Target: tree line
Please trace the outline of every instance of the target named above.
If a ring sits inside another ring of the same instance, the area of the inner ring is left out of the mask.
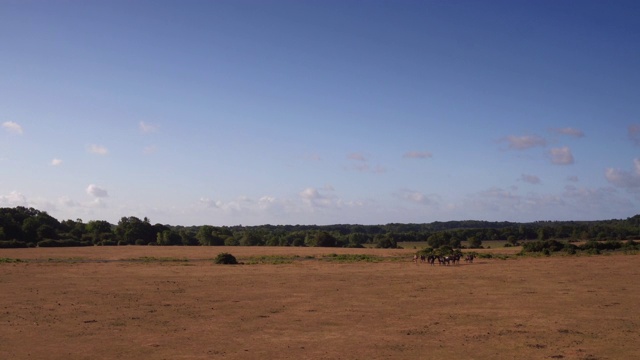
[[[382,225],[339,224],[331,225],[287,225],[231,226],[174,226],[157,223],[153,225],[147,217],[140,219],[134,216],[122,217],[116,225],[103,220],[92,220],[85,223],[80,219],[59,221],[45,212],[33,208],[19,207],[0,208],[0,247],[22,247],[144,245],[175,246],[298,246],[321,247],[353,247],[374,246],[382,248],[396,248],[400,242],[425,242],[434,249],[443,246],[459,248],[463,241],[469,247],[480,247],[483,241],[504,240],[513,245],[530,240],[548,240],[552,239],[578,241],[628,240],[640,238],[640,214],[626,219],[593,221],[543,221],[528,223],[478,221],[474,220],[409,224],[393,223]]]

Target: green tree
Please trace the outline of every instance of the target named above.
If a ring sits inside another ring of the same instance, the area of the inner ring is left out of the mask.
[[[467,239],[467,241],[468,247],[473,249],[482,247],[482,240],[476,237],[471,237]]]
[[[173,230],[166,230],[162,232],[157,234],[157,239],[156,241],[158,245],[166,245],[164,246],[173,245],[181,245],[182,243],[182,239],[179,234],[179,233]]]
[[[387,233],[388,234],[379,234],[375,235],[374,240],[376,248],[397,248],[397,243],[395,239]]]
[[[363,244],[365,244],[369,242],[369,236],[364,233],[360,232],[356,232],[348,235],[348,247],[353,247],[357,248],[359,247],[363,247]]]
[[[323,247],[335,247],[337,243],[336,238],[328,232],[324,231],[318,231],[308,237],[306,246]]]
[[[182,245],[189,246],[198,245],[199,243],[194,234],[194,233],[186,229],[180,229],[178,232],[181,239],[181,241]]]
[[[115,232],[119,240],[123,240],[131,244],[135,243],[139,239],[143,240],[145,244],[156,241],[157,233],[152,227],[147,218],[143,221],[136,217],[132,216],[130,217],[122,217],[116,227]]]
[[[257,246],[262,245],[264,244],[263,239],[260,235],[260,234],[254,231],[252,231],[246,230],[240,239],[239,242],[241,246]]]

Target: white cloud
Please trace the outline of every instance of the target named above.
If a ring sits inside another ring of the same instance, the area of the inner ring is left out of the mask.
[[[262,196],[258,201],[258,205],[260,209],[267,209],[277,204],[277,200],[275,197],[271,196]]]
[[[469,196],[464,206],[472,214],[479,214],[486,219],[492,217],[491,214],[507,221],[519,221],[546,220],[555,211],[557,214],[564,213],[567,209],[562,209],[566,204],[562,197],[551,194],[547,194],[529,193],[525,195],[521,195],[516,192],[517,188],[506,189],[495,187]]]
[[[52,158],[51,165],[53,166],[57,166],[61,165],[63,161],[61,159],[55,158],[53,160]]]
[[[531,184],[540,184],[541,182],[540,178],[538,176],[526,174],[522,174],[520,178],[521,181]]]
[[[2,123],[2,127],[4,128],[9,132],[15,134],[19,134],[19,135],[23,134],[23,130],[21,126],[19,124],[12,121],[7,121]]]
[[[89,148],[89,152],[100,155],[104,155],[108,154],[108,149],[105,147],[100,145],[92,144]]]
[[[203,197],[199,199],[199,202],[205,206],[206,207],[210,208],[214,208],[219,207],[216,205],[216,201],[213,200],[209,198],[207,198]]]
[[[107,207],[107,205],[105,201],[101,198],[98,198],[96,197],[89,203],[87,205],[88,208],[98,208],[102,209]]]
[[[393,195],[397,197],[406,201],[417,204],[424,205],[435,205],[439,202],[437,197],[434,195],[428,195],[420,192],[407,189],[402,189]]]
[[[94,184],[90,184],[87,188],[86,190],[87,194],[88,194],[96,198],[102,198],[107,197],[109,196],[107,190],[100,187]]]
[[[425,159],[430,158],[432,157],[432,153],[425,151],[410,151],[403,154],[403,158],[418,159]]]
[[[143,133],[151,133],[157,131],[158,127],[154,125],[149,123],[146,123],[142,121],[140,121],[139,126],[140,131]]]
[[[623,217],[636,210],[632,201],[627,197],[618,195],[616,189],[611,187],[590,189],[591,188],[581,188],[571,185],[567,185],[563,194],[564,198],[571,202],[575,210],[574,214],[581,214],[581,216],[574,215],[572,220],[581,219],[602,219],[603,213],[612,214],[611,218]]]
[[[309,206],[316,207],[326,207],[337,204],[337,203],[333,201],[336,198],[322,194],[315,188],[309,187],[300,192],[299,196],[302,201]]]
[[[549,152],[551,159],[552,163],[559,165],[569,165],[574,163],[574,159],[571,151],[567,146],[559,148],[552,148]]]
[[[58,203],[66,207],[75,207],[79,206],[79,203],[76,202],[67,196],[63,196],[59,198],[58,199]]]
[[[547,143],[545,139],[538,136],[533,135],[517,136],[513,135],[509,135],[503,140],[507,142],[509,149],[523,150],[538,146],[546,146]]]
[[[568,128],[564,128],[552,129],[552,131],[563,135],[566,135],[580,138],[585,136],[583,131],[575,128],[567,127]]]
[[[13,191],[7,195],[0,195],[0,205],[9,207],[22,206],[28,206],[28,203],[26,198],[22,193],[15,191]]]
[[[605,176],[607,180],[615,186],[629,190],[640,188],[640,159],[634,159],[634,171],[626,171],[618,169],[608,168],[605,171]]]
[[[300,192],[300,194],[299,194],[302,199],[310,201],[313,200],[317,199],[321,199],[322,197],[318,191],[317,189],[313,188],[309,187],[311,188],[307,188]]]

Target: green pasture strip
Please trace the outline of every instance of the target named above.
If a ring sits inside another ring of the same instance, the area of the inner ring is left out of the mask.
[[[398,247],[405,249],[421,249],[429,247],[428,243],[425,241],[406,241],[404,242],[399,242],[397,243]]]
[[[481,259],[493,259],[506,260],[512,258],[512,256],[504,254],[496,253],[477,253],[476,256]],[[463,258],[464,260],[464,255]]]
[[[84,262],[88,261],[85,258],[81,257],[70,257],[66,258],[48,258],[44,260],[44,262],[51,263],[77,263]]]
[[[324,261],[345,263],[364,262],[380,262],[384,261],[384,258],[379,256],[363,254],[337,254],[333,253],[331,254],[325,255],[320,259]]]
[[[162,257],[143,256],[143,257],[129,259],[127,260],[133,262],[148,263],[184,263],[189,262],[189,260],[185,258]]]
[[[5,263],[19,263],[26,262],[26,261],[21,259],[7,258],[0,258],[0,264]]]
[[[303,258],[298,255],[262,255],[260,256],[251,256],[247,258],[241,260],[245,264],[251,265],[260,264],[271,264],[275,265],[282,264],[290,264],[297,260],[301,260]]]

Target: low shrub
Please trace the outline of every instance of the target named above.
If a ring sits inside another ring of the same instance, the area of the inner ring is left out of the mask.
[[[218,254],[214,261],[217,264],[238,264],[237,260],[234,256],[229,253],[222,253]]]
[[[15,240],[9,240],[7,241],[0,241],[0,248],[26,248],[28,247],[27,243],[21,242],[19,242]]]
[[[69,239],[67,240],[57,240],[48,239],[40,241],[35,245],[38,247],[75,247],[90,246],[93,244],[87,242]]]

